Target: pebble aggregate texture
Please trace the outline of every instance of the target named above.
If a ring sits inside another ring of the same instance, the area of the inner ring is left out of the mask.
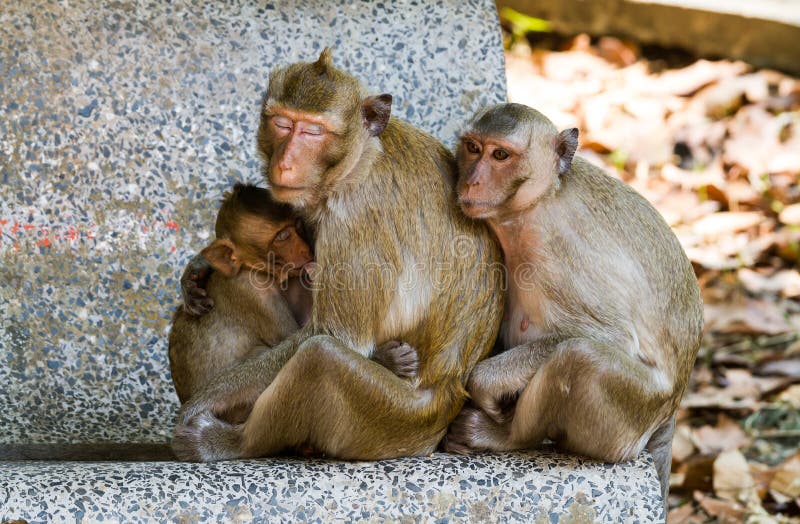
[[[255,141],[259,104],[271,67],[315,58],[325,45],[335,47],[335,61],[375,91],[394,94],[393,112],[452,146],[459,126],[480,106],[505,100],[503,57],[494,2],[490,0],[364,2],[291,0],[277,3],[179,1],[173,2],[0,1],[0,407],[0,451],[18,444],[105,442],[164,443],[170,438],[179,405],[167,371],[167,333],[170,317],[179,300],[179,275],[187,260],[210,241],[219,198],[236,181],[260,180]],[[347,463],[282,459],[202,465],[170,462],[0,462],[0,521],[21,517],[32,522],[345,521],[651,522],[662,518],[655,471],[647,454],[628,464],[602,465],[550,453],[469,457],[441,455],[373,463]]]
[[[25,518],[30,524],[52,522],[363,522],[518,522],[542,524],[569,523],[646,523],[663,521],[658,484],[653,466],[647,455],[634,464],[599,465],[545,452],[486,455],[470,458],[446,454],[373,463],[357,463],[280,459],[205,464],[143,463],[18,463],[10,465],[7,475],[0,476],[0,517]]]
[[[453,145],[458,127],[480,106],[505,98],[504,64],[496,11],[491,0],[366,2],[293,0],[280,2],[117,2],[0,0],[0,348],[0,424],[4,429],[0,442],[165,441],[171,434],[179,403],[170,383],[167,358],[167,330],[172,313],[179,302],[179,276],[187,260],[210,241],[219,200],[235,181],[260,181],[260,165],[255,145],[260,103],[272,67],[317,57],[324,46],[334,46],[334,63],[359,77],[371,90],[394,94],[393,113]]]

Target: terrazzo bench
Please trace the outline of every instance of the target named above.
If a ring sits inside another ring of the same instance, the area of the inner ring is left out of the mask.
[[[489,455],[470,458],[448,455],[370,463],[288,459],[195,464],[173,462],[167,446],[179,406],[168,375],[166,343],[169,319],[179,300],[178,277],[188,258],[209,241],[219,196],[237,180],[258,181],[259,165],[254,146],[259,104],[270,67],[316,56],[324,45],[335,46],[335,61],[378,91],[394,93],[393,112],[453,145],[458,126],[480,106],[502,100],[505,92],[502,51],[494,4],[488,0],[437,2],[344,2],[219,3],[194,0],[175,4],[37,0],[4,3],[0,15],[0,429],[0,521],[23,518],[30,522],[101,521],[261,521],[356,520],[578,522],[647,522],[663,520],[656,476],[649,455],[619,466],[596,464],[548,452]]]

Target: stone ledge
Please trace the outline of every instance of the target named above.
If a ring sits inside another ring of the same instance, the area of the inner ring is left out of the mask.
[[[538,452],[490,454],[468,457],[439,453],[426,457],[373,462],[348,462],[286,458],[201,464],[165,462],[0,462],[0,519],[25,519],[31,524],[42,522],[95,521],[150,522],[235,522],[382,521],[425,522],[533,522],[540,523],[573,522],[634,523],[663,522],[662,505],[656,473],[649,455],[644,452],[636,461],[620,464],[601,464],[548,451]]]

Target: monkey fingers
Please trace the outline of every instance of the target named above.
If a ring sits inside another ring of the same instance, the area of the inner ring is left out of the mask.
[[[477,364],[468,380],[467,389],[474,403],[497,423],[505,423],[513,414],[513,405],[536,371],[552,352],[554,345],[548,338],[515,347]]]
[[[402,378],[412,379],[417,376],[419,365],[419,360],[417,352],[413,347],[408,344],[397,341],[389,341],[378,346],[374,351],[372,356],[372,360],[380,364],[397,375]]]
[[[212,267],[206,258],[199,254],[193,257],[188,263],[180,279],[182,297],[185,311],[196,316],[200,316],[209,312],[213,307],[213,300],[207,296],[205,289],[208,278],[212,271]]]
[[[193,280],[188,280],[182,286],[182,290],[184,305],[184,311],[194,316],[201,316],[207,314],[214,306],[214,302],[212,298],[207,296],[207,292],[196,284]]]

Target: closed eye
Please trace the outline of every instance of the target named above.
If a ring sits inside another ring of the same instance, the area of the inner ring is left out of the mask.
[[[318,136],[323,134],[325,130],[322,125],[314,124],[309,125],[305,125],[302,129],[302,133],[307,135]]]
[[[273,124],[278,128],[282,130],[292,130],[292,123],[291,119],[285,117],[279,116],[274,116],[272,119]]]

